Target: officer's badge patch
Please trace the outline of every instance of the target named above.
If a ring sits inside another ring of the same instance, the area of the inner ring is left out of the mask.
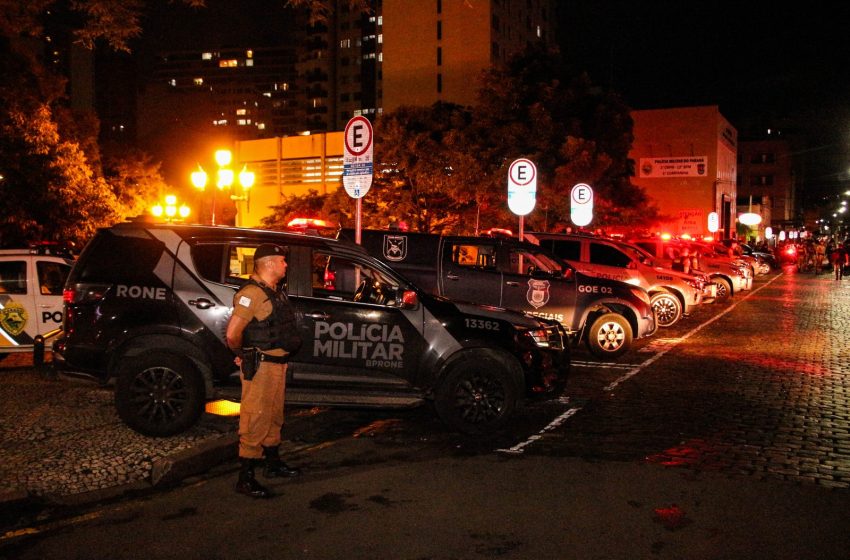
[[[383,252],[384,256],[387,260],[396,262],[404,260],[407,256],[407,237],[399,235],[384,235],[384,241]]]
[[[527,300],[535,309],[540,308],[548,303],[550,296],[550,282],[547,280],[528,279],[529,288],[527,294]]]
[[[0,327],[12,336],[16,336],[23,332],[28,319],[28,315],[24,307],[21,304],[11,301],[6,304],[4,308],[0,310]]]
[[[238,305],[246,307],[250,307],[251,303],[251,299],[243,295],[244,296],[240,296],[240,298],[238,302]]]

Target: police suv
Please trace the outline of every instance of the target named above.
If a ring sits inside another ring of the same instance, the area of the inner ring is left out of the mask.
[[[39,336],[44,340],[45,348],[50,348],[56,336],[60,333],[63,317],[62,289],[73,263],[70,253],[48,244],[36,244],[27,249],[0,249],[0,361],[10,353],[33,352],[34,342]]]
[[[648,294],[643,288],[583,274],[548,251],[532,244],[499,237],[447,236],[431,234],[376,230],[365,230],[360,233],[363,247],[372,254],[408,277],[425,290],[451,299],[508,308],[559,321],[577,341],[584,340],[592,353],[602,358],[613,358],[627,351],[635,339],[651,335],[656,329],[655,317]],[[353,239],[352,230],[342,230],[340,236]]]
[[[234,228],[134,223],[126,223],[98,231],[78,259],[65,285],[65,332],[54,348],[54,362],[60,371],[116,380],[115,402],[120,416],[133,429],[150,436],[175,434],[195,424],[207,400],[221,394],[217,388],[239,378],[233,356],[224,342],[234,291],[246,281],[253,268],[253,252],[261,243],[274,243],[288,248],[286,290],[295,308],[304,345],[289,361],[287,402],[317,405],[407,407],[431,398],[440,417],[453,428],[469,433],[485,432],[505,422],[526,394],[556,393],[569,367],[564,330],[555,322],[493,308],[454,303],[428,295],[356,245],[311,235]],[[347,290],[325,277],[329,259],[358,281]]]

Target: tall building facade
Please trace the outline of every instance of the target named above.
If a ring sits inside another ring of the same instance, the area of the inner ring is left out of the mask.
[[[783,138],[766,138],[742,140],[739,145],[737,186],[739,206],[748,205],[751,197],[754,203],[768,207],[770,222],[765,224],[773,226],[774,230],[793,226],[795,218],[796,194],[795,174],[793,168],[792,151],[787,141]]]
[[[470,105],[476,102],[478,78],[482,71],[504,61],[530,44],[541,41],[547,44],[555,44],[556,20],[554,0],[373,0],[367,13],[350,10],[348,0],[328,0],[334,5],[327,22],[314,25],[300,24],[298,76],[307,100],[303,109],[309,130],[341,130],[351,117],[362,115],[369,118],[404,105],[427,106],[439,101]]]
[[[170,92],[172,98],[182,97],[191,99],[191,103],[199,104],[205,108],[206,125],[217,128],[233,139],[259,138],[293,134],[300,129],[295,112],[296,102],[295,46],[253,48],[247,47],[190,51],[165,52],[160,54],[154,67],[151,88],[153,92]]]

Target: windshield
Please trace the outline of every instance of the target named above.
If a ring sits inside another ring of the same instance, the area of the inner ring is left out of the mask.
[[[640,247],[626,243],[621,243],[619,248],[642,264],[649,266],[654,266],[654,262],[653,259],[649,253]]]

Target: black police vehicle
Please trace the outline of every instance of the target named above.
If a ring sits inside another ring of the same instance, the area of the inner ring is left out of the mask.
[[[428,294],[352,243],[301,234],[219,227],[126,223],[98,231],[77,260],[66,283],[64,333],[54,346],[56,367],[63,372],[116,380],[115,401],[120,417],[135,430],[154,437],[175,434],[195,424],[207,400],[220,395],[218,388],[239,377],[224,340],[235,290],[246,281],[253,268],[253,252],[261,243],[274,243],[288,248],[286,289],[297,312],[304,345],[289,363],[287,402],[317,405],[407,407],[432,398],[439,416],[453,428],[468,433],[482,433],[505,422],[526,394],[556,393],[569,367],[564,330],[555,322],[493,308],[454,303]],[[346,290],[326,274],[328,260],[358,282]]]
[[[577,341],[585,340],[590,351],[598,357],[611,358],[621,355],[629,349],[634,339],[651,335],[656,329],[655,315],[646,290],[622,282],[589,276],[578,272],[570,265],[540,246],[500,237],[446,236],[431,234],[377,230],[362,230],[361,235],[362,246],[370,253],[432,293],[458,301],[466,301],[522,311],[536,316],[559,321]],[[344,229],[339,233],[341,238],[354,239],[354,230]]]

